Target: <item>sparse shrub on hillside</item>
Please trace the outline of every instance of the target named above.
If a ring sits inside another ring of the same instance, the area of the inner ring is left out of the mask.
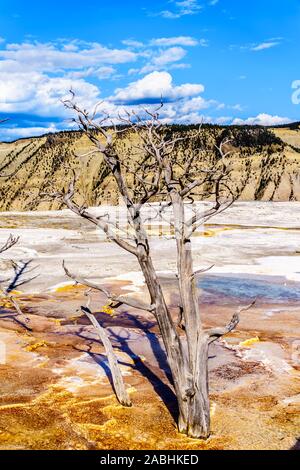
[[[5,154],[0,155],[0,167],[7,174],[16,174],[12,179],[0,180],[0,208],[7,211],[11,208],[24,209],[29,206],[33,209],[39,208],[42,202],[44,208],[53,208],[38,195],[51,185],[58,190],[64,187],[65,176],[69,168],[78,168],[82,163],[75,155],[83,144],[89,152],[88,143],[81,131],[66,131],[34,139],[29,139],[20,145],[9,144],[12,150]],[[232,153],[230,158],[248,161],[264,154],[274,157],[267,161],[267,165],[281,165],[277,155],[284,152],[287,147],[270,129],[266,128],[246,126],[230,126],[226,127],[209,125],[202,125],[201,134],[197,139],[187,139],[184,143],[179,141],[174,144],[174,151],[183,162],[188,153],[197,149],[205,148],[205,152],[199,151],[196,163],[199,167],[205,164],[209,165],[220,157],[215,147],[225,138],[231,140],[226,149]],[[96,156],[92,156],[83,163],[87,163],[85,177],[85,183],[80,186],[79,197],[91,204],[101,203],[110,198],[111,203],[116,204],[118,200],[117,190],[103,164],[96,163]],[[130,147],[135,136],[129,131],[120,134],[116,146],[117,151],[125,159],[129,159],[133,156]],[[164,128],[165,135],[175,139],[193,134],[199,126],[191,126],[175,125]],[[241,165],[239,171],[236,175],[235,184],[238,194],[242,193],[249,165],[245,166]],[[300,149],[289,146],[292,151],[299,153]],[[294,163],[291,159],[290,164],[299,165],[299,160]],[[119,130],[125,130],[127,126],[120,126]],[[136,158],[139,158],[137,150],[135,150]],[[261,178],[258,174],[255,183]],[[257,171],[255,165],[251,171]],[[194,196],[201,199],[201,194]],[[37,188],[32,192],[31,187]],[[27,185],[24,189],[24,180]]]

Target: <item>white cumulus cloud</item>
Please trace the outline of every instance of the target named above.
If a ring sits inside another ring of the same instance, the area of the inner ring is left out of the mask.
[[[38,72],[29,72],[25,73],[12,74],[4,73],[0,74],[0,113],[30,113],[41,116],[65,116],[66,113],[62,104],[60,101],[68,95],[68,91],[72,88],[76,94],[78,101],[86,107],[93,106],[99,98],[99,89],[94,85],[80,79],[75,80],[62,77],[49,77]]]
[[[125,88],[116,90],[115,94],[112,99],[113,101],[126,104],[143,103],[159,102],[161,97],[167,101],[172,101],[179,100],[182,98],[192,97],[198,95],[204,91],[203,85],[199,84],[185,84],[178,86],[174,86],[171,74],[167,72],[160,72],[156,71],[149,74],[137,81],[131,83]]]
[[[23,72],[26,70],[30,70],[54,73],[66,69],[81,69],[87,67],[119,64],[133,62],[137,59],[137,54],[126,49],[112,49],[105,47],[98,43],[89,43],[74,41],[68,44],[54,43],[24,43],[8,44],[5,49],[0,50],[0,72]]]
[[[238,125],[254,125],[269,126],[285,124],[286,124],[291,122],[290,118],[271,115],[264,113],[262,113],[255,117],[250,117],[246,119],[234,119],[231,124]]]
[[[30,137],[31,136],[40,136],[45,134],[59,132],[57,131],[62,130],[54,124],[50,124],[49,126],[45,127],[35,127],[37,126],[29,127],[0,127],[0,136],[1,140],[7,140],[9,141],[13,139]]]

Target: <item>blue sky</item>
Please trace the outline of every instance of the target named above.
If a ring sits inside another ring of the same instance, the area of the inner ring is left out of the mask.
[[[0,140],[9,140],[71,127],[68,115],[60,102],[71,87],[76,93],[78,102],[91,109],[98,101],[103,101],[101,107],[115,118],[122,109],[135,109],[142,105],[151,105],[159,101],[162,94],[165,104],[162,117],[165,122],[196,123],[202,120],[219,123],[254,123],[271,125],[300,119],[300,92],[299,46],[300,42],[300,0],[253,0],[249,2],[233,0],[158,0],[154,2],[148,0],[108,1],[92,0],[88,2],[48,0],[38,1],[0,0],[0,117],[10,117],[9,121],[0,126]]]

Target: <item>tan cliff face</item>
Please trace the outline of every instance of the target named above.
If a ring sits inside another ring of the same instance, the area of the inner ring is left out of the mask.
[[[93,150],[88,138],[79,132],[65,132],[36,138],[24,139],[11,143],[0,143],[0,175],[8,175],[0,178],[0,211],[19,211],[61,209],[61,202],[48,199],[46,194],[65,190],[70,180],[70,169],[77,169],[80,176],[77,186],[77,202],[92,206],[103,204],[118,204],[118,197],[116,187],[104,163],[101,155],[97,154],[81,157],[79,156]],[[285,128],[265,129],[255,127],[227,128],[204,126],[198,139],[189,138],[195,131],[183,126],[173,126],[169,131],[175,135],[184,134],[188,137],[174,149],[179,162],[194,149],[200,148],[196,164],[197,168],[213,165],[219,159],[214,145],[226,137],[232,139],[227,150],[232,151],[227,161],[232,169],[231,180],[231,187],[240,200],[250,201],[254,200],[271,201],[300,201],[300,128],[297,124]],[[127,162],[137,162],[141,155],[136,147],[139,138],[130,131],[120,136],[115,145],[119,154]]]

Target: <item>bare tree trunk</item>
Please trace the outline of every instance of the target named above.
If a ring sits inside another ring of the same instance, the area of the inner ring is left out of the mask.
[[[88,307],[82,307],[82,310],[94,327],[105,349],[109,364],[112,376],[115,392],[119,402],[126,407],[131,407],[132,405],[131,401],[128,395],[123,379],[121,370],[116,356],[114,352],[109,338],[107,333],[104,328],[100,325],[95,317],[92,313]]]
[[[186,379],[184,375],[187,367],[187,359],[185,349],[182,342],[165,301],[162,290],[150,257],[143,258],[139,257],[139,261],[151,298],[151,299],[155,306],[155,314],[160,330],[166,351],[174,383],[175,391],[180,394],[186,387]]]
[[[179,431],[191,437],[200,438],[205,438],[209,437],[210,431],[210,405],[208,387],[208,336],[203,332],[199,306],[198,291],[193,266],[191,236],[192,234],[190,229],[187,225],[184,202],[175,186],[170,195],[172,203],[175,225],[175,230],[177,249],[177,262],[179,289],[181,301],[181,307],[186,335],[188,354],[188,363],[185,370],[181,372],[188,382],[185,390],[181,390],[177,400],[181,403],[179,421]],[[166,168],[166,180],[171,183],[171,174],[168,174],[168,168]]]
[[[156,316],[163,339],[174,384],[174,388],[178,403],[179,418],[178,425],[179,431],[191,437],[198,438],[205,438],[209,437],[210,431],[210,409],[208,389],[208,373],[207,369],[208,357],[208,336],[203,334],[198,341],[199,346],[198,351],[200,356],[194,366],[194,376],[189,363],[187,349],[188,345],[182,343],[163,297],[160,285],[156,278],[156,274],[149,257],[139,260],[150,294],[154,296],[156,303]]]
[[[210,434],[210,404],[208,386],[208,343],[207,338],[203,335],[200,342],[201,343],[200,352],[199,363],[196,377],[194,377],[194,389],[190,394],[186,392],[182,399],[186,401],[186,405],[181,413],[179,417],[179,431],[193,438],[208,438]]]

